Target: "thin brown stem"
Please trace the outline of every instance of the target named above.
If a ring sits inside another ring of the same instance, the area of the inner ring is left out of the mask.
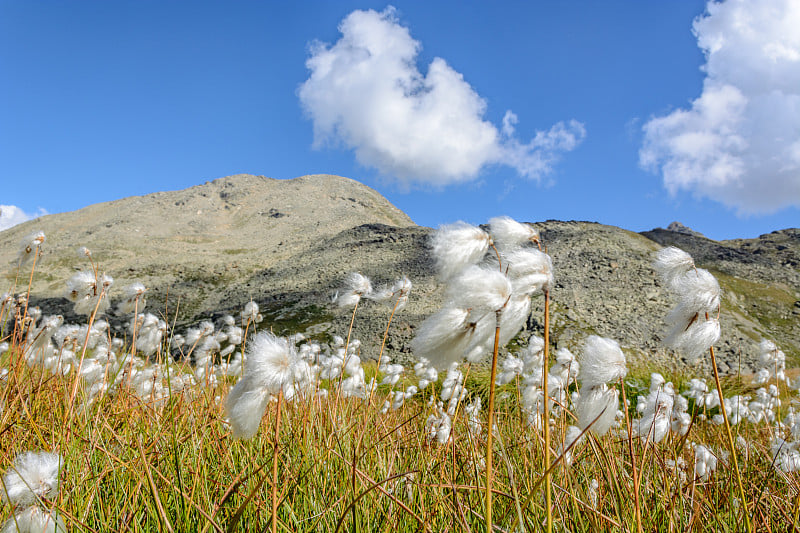
[[[27,319],[27,314],[30,297],[30,294],[32,286],[32,281],[34,274],[36,264],[40,249],[38,245],[34,254],[33,263],[29,279],[29,282],[26,293],[25,308],[23,314],[23,320]]]
[[[341,391],[341,386],[344,374],[344,370],[348,357],[349,346],[356,313],[360,300],[355,304],[351,318],[344,350],[343,360],[337,387],[337,392],[334,407],[334,419],[338,418],[338,407]]]
[[[637,475],[636,457],[634,453],[633,446],[632,430],[629,417],[627,399],[623,378],[620,378],[620,386],[622,391],[623,401],[623,410],[625,414],[625,420],[627,429],[628,439],[627,437],[629,451],[631,459],[634,488],[634,501],[636,524],[638,533],[643,533],[640,506],[640,495],[639,486],[640,480]]]
[[[544,454],[545,462],[544,467],[545,473],[545,493],[547,520],[546,524],[548,533],[552,532],[553,519],[552,514],[552,491],[550,471],[550,464],[551,460],[550,451],[549,399],[548,384],[549,334],[549,308],[550,304],[549,289],[545,289],[544,294],[545,299],[544,306],[544,342],[543,365],[543,388],[544,402],[543,423],[545,444],[544,445]]]
[[[281,390],[278,395],[278,400],[276,410],[276,416],[273,449],[272,480],[272,489],[271,493],[272,501],[272,506],[271,529],[272,533],[277,533],[277,529],[278,485],[278,463],[279,441],[279,435],[281,416],[281,410],[283,395]]]
[[[133,324],[131,344],[131,361],[136,352],[136,339],[138,320],[138,305],[139,297],[137,296],[135,300],[134,307]]]
[[[90,317],[87,327],[87,333],[83,345],[80,359],[77,366],[78,371],[76,373],[71,390],[67,409],[65,415],[64,423],[67,427],[66,441],[69,442],[71,431],[71,425],[68,423],[70,418],[79,382],[81,378],[80,370],[84,362],[92,326],[95,320],[100,304],[105,294],[105,287],[103,287],[98,298],[94,309]]]
[[[752,533],[752,527],[750,522],[749,511],[744,491],[734,442],[727,414],[717,366],[715,354],[713,346],[709,348],[711,357],[714,376],[719,398],[721,410],[723,416],[727,439],[730,453],[736,475],[737,483],[742,504],[743,512],[743,519],[748,533]]]
[[[370,394],[367,407],[371,407],[371,402],[373,398],[374,393],[377,387],[377,379],[383,354],[388,336],[390,326],[400,301],[400,297],[398,297],[395,302],[385,330],[381,347],[378,358],[377,363],[376,378],[375,376],[376,383],[371,387]]]
[[[485,518],[487,526],[487,532],[492,532],[492,493],[493,471],[492,458],[493,460],[493,427],[496,371],[499,347],[500,321],[503,310],[498,310],[496,314],[496,327],[490,377],[490,385],[488,405],[487,427],[486,468],[486,476],[485,497],[486,509]]]

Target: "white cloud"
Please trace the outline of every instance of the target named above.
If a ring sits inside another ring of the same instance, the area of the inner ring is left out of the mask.
[[[45,210],[40,208],[37,213],[30,215],[26,213],[21,209],[12,205],[0,205],[0,231],[4,230],[37,217],[48,214]]]
[[[665,186],[671,194],[687,190],[737,208],[740,213],[767,213],[791,206],[800,206],[800,3],[795,0],[728,0],[720,3],[709,2],[706,13],[694,21],[693,27],[699,46],[706,54],[705,77],[702,94],[692,102],[690,109],[679,109],[665,116],[653,118],[644,125],[644,142],[640,152],[640,162],[643,167],[662,174]]]
[[[416,62],[421,46],[397,20],[394,9],[390,7],[380,13],[372,10],[351,12],[339,26],[342,37],[333,45],[314,43],[307,64],[311,76],[299,87],[298,95],[304,110],[313,121],[315,148],[327,143],[339,144],[353,150],[360,164],[375,168],[405,185],[424,184],[440,186],[473,180],[486,165],[495,164],[512,166],[523,176],[537,179],[549,172],[561,153],[571,150],[586,136],[583,125],[575,121],[556,124],[546,132],[540,132],[527,144],[513,137],[517,117],[509,111],[503,120],[501,133],[496,126],[483,119],[487,104],[464,79],[441,58],[433,59],[425,76],[417,69]]]

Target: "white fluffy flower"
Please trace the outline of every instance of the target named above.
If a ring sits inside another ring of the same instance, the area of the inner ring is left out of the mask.
[[[501,272],[495,269],[491,269],[478,266],[469,266],[453,279],[449,285],[445,295],[446,299],[450,300],[456,307],[471,309],[476,313],[485,312],[494,312],[503,308],[511,296],[512,288],[509,279]]]
[[[430,361],[423,356],[414,366],[415,375],[419,378],[418,389],[422,390],[432,383],[438,381],[438,371],[430,365]]]
[[[699,444],[695,446],[695,476],[701,480],[707,480],[716,469],[717,467],[717,456],[708,448]]]
[[[715,319],[697,321],[683,331],[675,335],[671,335],[665,340],[665,344],[681,351],[688,357],[689,361],[694,361],[705,352],[719,339],[721,332],[719,321]]]
[[[256,387],[246,376],[235,385],[226,398],[226,412],[232,427],[234,438],[250,439],[256,434],[270,398],[269,394],[262,388]]]
[[[244,366],[244,376],[231,391],[226,401],[226,409],[233,428],[234,438],[249,438],[254,435],[266,408],[269,395],[277,395],[282,391],[289,401],[298,392],[303,390],[312,377],[309,365],[299,354],[294,345],[287,340],[267,332],[257,334],[248,345]]]
[[[511,281],[515,292],[529,295],[541,290],[548,290],[553,286],[554,282],[552,259],[548,254],[535,249],[518,249],[502,254],[503,270],[507,270],[507,275]]]
[[[500,250],[505,250],[520,246],[526,243],[539,243],[539,232],[529,224],[521,223],[507,216],[499,216],[489,220],[490,233],[494,242]]]
[[[592,335],[586,339],[579,361],[580,365],[579,379],[583,387],[592,387],[618,380],[627,374],[626,359],[617,342],[611,339]]]
[[[480,261],[486,253],[491,243],[491,239],[489,235],[478,227],[460,221],[455,223],[441,226],[438,230],[433,233],[431,240],[432,251],[440,279],[446,280],[457,274],[467,267]]]
[[[609,388],[604,384],[590,387],[582,387],[580,392],[581,396],[577,408],[578,426],[583,430],[589,427],[592,432],[599,436],[604,435],[613,425],[616,415],[618,404],[618,391],[614,388]]]
[[[22,265],[26,263],[34,257],[45,240],[45,234],[41,231],[35,231],[24,238],[20,243],[18,258],[19,265]]]
[[[667,284],[671,284],[672,280],[681,274],[686,272],[694,267],[694,262],[692,258],[689,254],[678,248],[674,247],[666,247],[659,250],[656,255],[653,265],[655,269]]]
[[[366,297],[370,295],[372,291],[372,285],[370,279],[358,272],[351,272],[346,279],[344,289],[337,293],[335,300],[340,307],[352,307],[358,304],[362,297]]]
[[[677,248],[665,248],[658,252],[654,266],[658,270],[676,301],[676,305],[668,314],[665,320],[670,327],[664,341],[666,345],[684,352],[691,362],[712,346],[719,339],[720,331],[718,320],[709,317],[712,313],[716,313],[720,304],[720,287],[715,277],[708,270],[694,268],[694,264],[690,256]]]
[[[659,442],[669,433],[672,423],[672,416],[674,401],[674,393],[670,383],[668,387],[656,386],[655,390],[651,390],[645,400],[641,419],[633,422],[632,426],[633,434],[643,440],[648,440],[651,442]]]
[[[36,506],[31,506],[18,511],[3,524],[0,533],[66,533],[66,526],[63,519],[55,510],[49,511],[40,508]]]
[[[466,309],[450,306],[442,309],[424,320],[418,328],[416,336],[411,340],[410,345],[417,357],[427,359],[434,368],[441,369],[447,368],[452,362],[460,361],[464,356],[466,350],[474,336],[477,325],[469,322],[470,312]],[[494,324],[494,317],[490,317],[492,322]]]
[[[390,286],[383,287],[367,295],[370,299],[386,304],[397,312],[401,311],[406,306],[412,286],[412,284],[408,277],[404,276],[397,280]]]
[[[429,416],[426,420],[426,430],[429,440],[435,440],[440,444],[447,444],[450,439],[452,425],[450,416],[444,411],[441,403],[435,406],[434,413]]]
[[[308,365],[299,355],[294,345],[284,338],[276,336],[268,332],[262,332],[253,337],[247,347],[247,352],[245,362],[245,375],[250,377],[270,394],[277,395],[282,387],[298,379],[303,380],[307,375]]]
[[[147,288],[140,282],[134,282],[123,289],[124,295],[124,299],[117,305],[117,314],[128,314],[143,311],[146,306],[146,302],[145,293],[147,292]]]
[[[16,506],[26,506],[35,504],[41,499],[47,499],[55,497],[58,493],[59,481],[59,473],[64,461],[60,455],[47,452],[24,452],[16,457],[12,465],[3,476],[3,489],[1,494],[3,501]]]

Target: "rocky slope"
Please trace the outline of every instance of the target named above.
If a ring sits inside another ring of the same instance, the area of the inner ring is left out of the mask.
[[[60,312],[76,322],[63,295],[64,282],[75,270],[89,265],[75,253],[79,246],[89,247],[102,268],[114,277],[117,295],[125,284],[138,279],[150,287],[148,310],[176,319],[179,326],[240,311],[251,298],[259,304],[266,319],[261,325],[282,334],[299,331],[322,338],[346,334],[351,312],[334,307],[329,299],[350,271],[361,271],[378,285],[405,274],[415,283],[408,307],[393,320],[387,345],[390,355],[404,360],[416,326],[442,303],[442,288],[435,282],[427,245],[431,229],[418,226],[373,190],[347,178],[322,175],[282,180],[239,174],[180,191],[164,192],[91,206],[76,212],[47,216],[0,233],[0,264],[6,265],[6,283],[10,289],[17,271],[13,266],[20,239],[39,228],[48,236],[34,280],[34,300],[48,313]],[[555,264],[557,285],[553,292],[553,339],[559,346],[576,347],[589,332],[616,338],[642,364],[681,367],[682,360],[659,346],[664,316],[671,305],[650,264],[654,250],[671,243],[692,253],[698,264],[717,273],[724,290],[723,336],[718,345],[727,372],[753,369],[757,342],[763,337],[774,339],[796,364],[800,359],[800,229],[784,230],[755,239],[715,242],[679,224],[639,234],[593,222],[536,222]],[[353,334],[364,342],[363,354],[372,357],[378,352],[390,310],[368,301],[359,309]],[[538,298],[526,333],[541,331],[542,298]]]

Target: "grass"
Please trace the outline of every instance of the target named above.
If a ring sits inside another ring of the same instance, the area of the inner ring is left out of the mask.
[[[191,531],[258,530],[269,523],[273,403],[256,437],[249,441],[233,440],[224,421],[223,402],[231,383],[194,388],[157,405],[123,392],[75,410],[64,425],[71,377],[54,376],[38,367],[18,366],[3,388],[4,409],[0,421],[2,464],[9,464],[16,454],[27,450],[55,450],[66,458],[60,494],[55,504],[73,531]],[[341,400],[338,418],[334,420],[326,400],[287,401],[278,441],[280,466],[278,522],[282,531],[334,531],[337,527],[363,531],[483,531],[481,458],[483,443],[470,437],[463,416],[455,422],[453,442],[442,447],[428,441],[423,426],[431,408],[423,401],[408,401],[401,409],[383,414],[359,400]],[[724,466],[708,481],[692,480],[693,453],[683,438],[672,437],[647,449],[635,440],[636,465],[643,471],[640,489],[644,531],[739,531],[740,515],[730,469]],[[608,435],[577,447],[572,467],[556,466],[553,472],[553,510],[555,531],[625,531],[634,521],[630,460],[625,439]],[[521,423],[514,400],[507,398],[496,405],[498,426],[494,486],[494,521],[501,530],[510,530],[516,521],[526,531],[538,531],[545,516],[541,487],[533,489],[542,478],[543,434]],[[736,427],[752,446],[741,456],[750,510],[758,530],[786,530],[795,512],[794,496],[800,487],[796,475],[779,475],[772,466],[767,444],[773,431],[768,425]],[[722,450],[724,441],[721,427],[696,423],[688,438]],[[563,411],[553,428],[554,442],[560,442],[571,415]],[[475,384],[483,382],[485,369],[470,372]],[[680,459],[688,467],[683,473],[669,466]],[[592,479],[599,483],[596,506],[590,488]],[[350,482],[355,451],[356,487]],[[348,508],[356,508],[354,525]],[[389,391],[381,387],[379,399]]]

